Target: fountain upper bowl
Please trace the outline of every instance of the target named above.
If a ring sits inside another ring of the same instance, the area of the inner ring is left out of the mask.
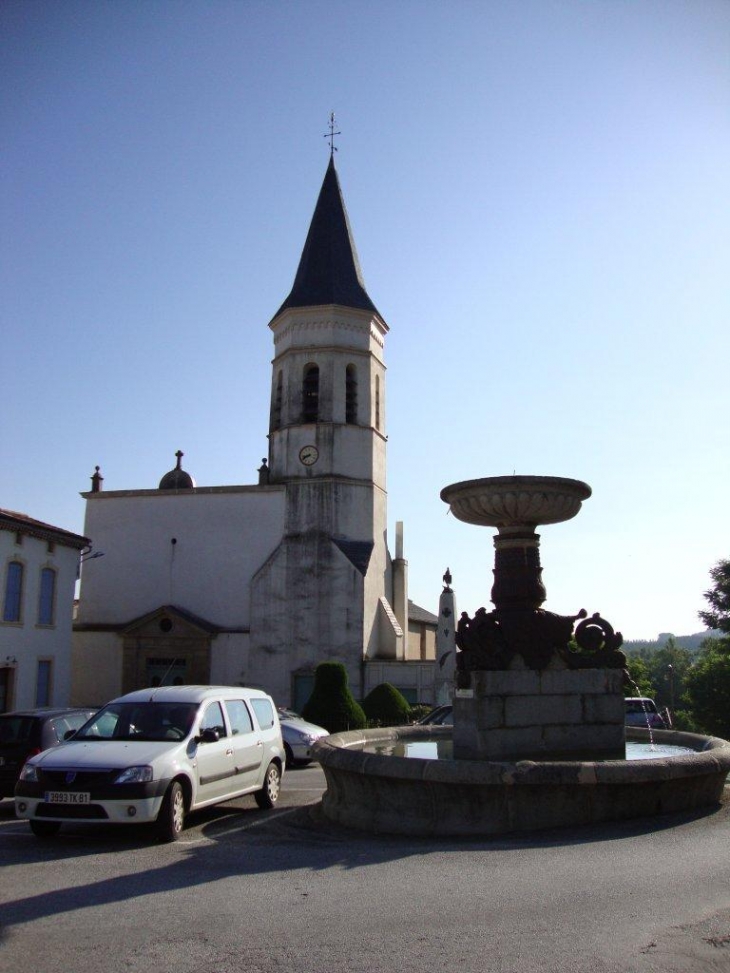
[[[449,505],[456,518],[470,524],[495,527],[501,530],[530,527],[563,522],[576,516],[583,501],[591,496],[591,488],[582,481],[562,477],[515,475],[476,479],[458,482],[442,488],[440,498]]]

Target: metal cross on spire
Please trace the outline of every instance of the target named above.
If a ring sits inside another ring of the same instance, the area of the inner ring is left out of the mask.
[[[339,130],[335,131],[335,113],[331,111],[329,125],[330,131],[322,136],[330,140],[330,146],[331,158],[338,149],[334,144],[334,137],[342,133]]]

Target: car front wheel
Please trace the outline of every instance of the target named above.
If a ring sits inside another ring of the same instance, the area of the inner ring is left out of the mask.
[[[281,780],[281,773],[276,763],[272,762],[268,766],[265,777],[263,787],[254,794],[256,802],[260,808],[269,809],[274,807],[279,797]]]
[[[157,834],[160,840],[166,842],[174,842],[179,838],[184,826],[185,806],[183,790],[181,785],[178,781],[174,781],[167,790],[156,823]]]

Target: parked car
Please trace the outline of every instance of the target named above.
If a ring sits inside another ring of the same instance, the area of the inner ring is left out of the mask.
[[[667,722],[659,712],[655,703],[652,699],[645,697],[631,697],[625,699],[625,726],[648,727],[652,729],[667,729]]]
[[[272,699],[262,691],[240,687],[168,686],[134,692],[110,702],[78,730],[71,740],[31,758],[24,766],[15,790],[16,816],[28,819],[33,832],[40,837],[56,834],[64,821],[72,820],[93,823],[154,823],[161,840],[174,841],[181,835],[186,813],[251,793],[261,808],[272,808],[278,799],[285,758],[279,718]]]
[[[304,720],[300,715],[292,710],[281,707],[278,710],[285,750],[287,767],[298,766],[305,766],[311,763],[311,746],[317,740],[329,735],[329,731],[322,727]]]
[[[436,707],[423,717],[417,721],[417,725],[453,725],[453,706],[450,704],[443,704]]]
[[[41,708],[21,710],[0,714],[0,799],[13,796],[15,786],[22,768],[27,759],[61,743],[68,734],[79,729],[97,710],[93,708],[47,708]]]

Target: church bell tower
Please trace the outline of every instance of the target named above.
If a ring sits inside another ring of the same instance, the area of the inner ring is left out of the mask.
[[[252,655],[265,670],[250,669],[249,677],[271,686],[273,671],[291,682],[290,698],[296,706],[307,700],[317,663],[330,659],[345,663],[355,692],[364,692],[367,660],[395,656],[404,636],[390,607],[392,564],[387,548],[387,524],[384,339],[389,329],[365,289],[332,152],[292,288],[270,323],[274,341],[269,432],[268,484],[286,488],[284,535],[280,544],[254,578],[252,589]],[[282,684],[281,699],[289,691]]]
[[[275,354],[273,361],[269,437],[270,482],[361,484],[384,495],[386,466],[384,338],[389,328],[366,292],[333,157],[329,162],[291,292],[269,324],[274,336]],[[362,525],[350,522],[346,504],[334,512],[325,528],[336,534],[361,535]]]

